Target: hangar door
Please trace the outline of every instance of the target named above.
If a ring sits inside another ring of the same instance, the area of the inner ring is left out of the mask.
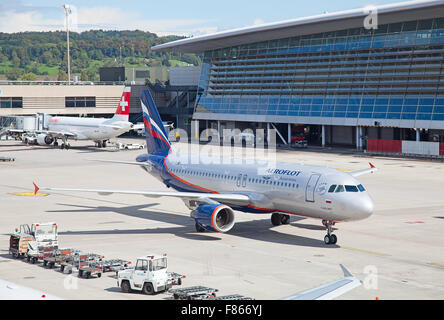
[[[354,143],[354,138],[353,140],[354,134],[353,127],[351,126],[333,126],[332,129],[332,144],[347,145],[353,145]]]

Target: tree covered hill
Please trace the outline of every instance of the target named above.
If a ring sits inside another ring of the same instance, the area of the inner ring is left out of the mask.
[[[72,76],[80,75],[82,80],[98,81],[98,68],[102,66],[117,66],[122,64],[128,67],[132,66],[136,67],[145,66],[169,66],[177,64],[190,64],[197,65],[201,63],[198,56],[191,54],[174,54],[150,51],[152,46],[180,39],[183,37],[174,36],[160,37],[153,33],[141,31],[114,31],[93,30],[80,33],[70,32],[70,47],[71,69]],[[21,79],[26,80],[34,80],[42,78],[47,80],[66,77],[63,72],[67,70],[67,52],[66,31],[49,32],[0,33],[0,78],[5,78],[11,80]]]

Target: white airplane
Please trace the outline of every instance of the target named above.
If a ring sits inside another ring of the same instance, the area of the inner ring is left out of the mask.
[[[134,194],[153,198],[166,197],[173,197],[182,199],[190,210],[198,232],[229,232],[235,225],[235,210],[258,214],[271,214],[271,221],[274,226],[290,223],[290,216],[301,216],[322,220],[328,234],[323,238],[326,245],[337,244],[337,238],[332,229],[335,223],[362,220],[372,215],[374,208],[373,201],[363,186],[355,177],[378,170],[373,165],[368,169],[348,173],[325,167],[303,165],[288,163],[275,163],[265,166],[266,170],[259,170],[259,163],[248,163],[208,157],[203,161],[190,161],[190,156],[179,154],[173,151],[159,114],[149,91],[145,89],[141,94],[141,102],[145,126],[148,153],[137,157],[137,162],[105,161],[117,163],[141,166],[144,170],[152,174],[169,188],[174,188],[178,192],[141,191],[93,189],[41,188],[50,191],[95,192],[101,195],[120,194]]]
[[[59,297],[53,296],[37,290],[22,286],[0,279],[0,300],[61,300]]]
[[[123,92],[119,104],[113,117],[109,119],[103,118],[60,117],[56,116],[50,118],[47,130],[40,130],[29,132],[36,134],[36,143],[40,145],[51,145],[58,146],[58,139],[62,140],[61,149],[68,149],[70,146],[67,139],[80,140],[93,140],[99,148],[105,147],[108,140],[116,137],[133,129],[133,123],[129,122],[129,109],[130,103],[131,87],[126,87]],[[29,133],[23,130],[5,129],[3,134],[8,133],[12,134],[23,133]]]

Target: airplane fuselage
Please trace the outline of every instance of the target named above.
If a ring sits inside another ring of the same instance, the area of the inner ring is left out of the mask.
[[[247,194],[252,200],[248,206],[241,204],[237,207],[230,203],[233,209],[245,212],[256,213],[277,213],[302,216],[338,222],[361,220],[370,216],[373,212],[374,206],[372,200],[359,181],[349,174],[331,168],[284,163],[267,164],[232,160],[227,165],[224,159],[214,158],[197,159],[189,156],[180,156],[173,153],[166,157],[149,155],[138,156],[138,162],[149,162],[153,164],[153,169],[150,173],[160,180],[167,186],[181,192],[216,193],[226,193]]]
[[[73,139],[78,140],[89,140],[98,141],[107,140],[118,136],[130,130],[132,123],[127,121],[117,121],[113,119],[97,118],[60,117],[54,117],[49,121],[49,125],[48,127],[49,131],[63,132],[64,131],[72,133],[76,135]]]

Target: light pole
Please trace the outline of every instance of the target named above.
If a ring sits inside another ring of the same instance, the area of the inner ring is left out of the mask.
[[[69,14],[71,14],[71,9],[70,5],[65,4],[61,7],[65,10],[66,21],[67,35],[67,55],[68,73],[68,85],[70,85],[71,74],[70,67],[70,50],[69,31]]]

